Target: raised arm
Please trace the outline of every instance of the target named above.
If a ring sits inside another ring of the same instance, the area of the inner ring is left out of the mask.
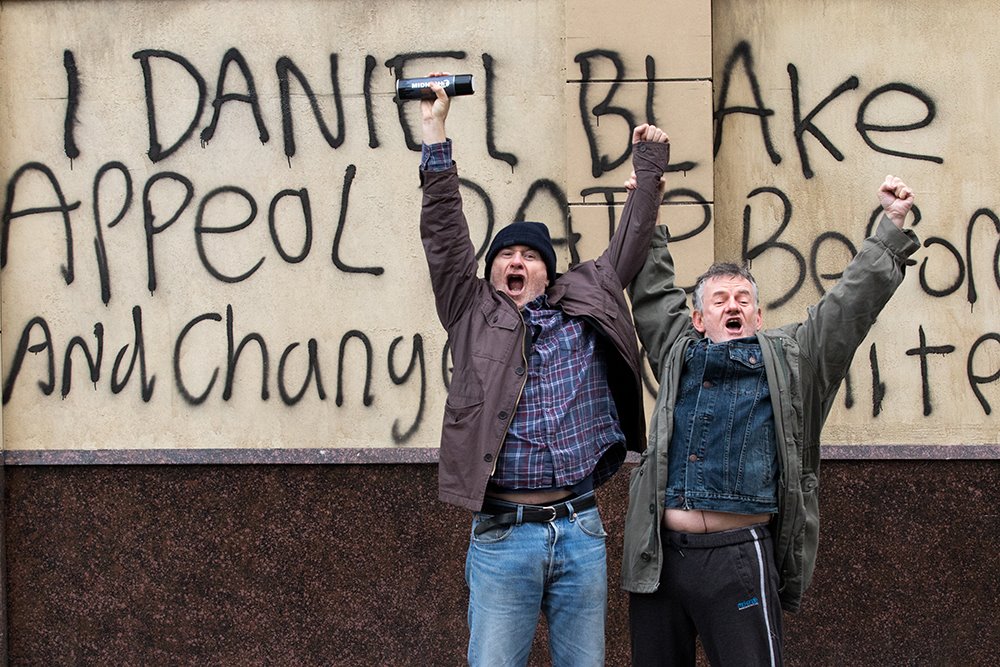
[[[420,179],[423,190],[423,197],[420,222],[420,232],[430,273],[439,318],[445,327],[449,327],[474,294],[477,265],[459,190],[457,170],[451,159],[451,145],[446,135],[445,122],[450,109],[450,99],[438,85],[430,84],[436,95],[433,99],[420,100],[423,140]],[[428,76],[441,76],[446,73],[432,72]]]
[[[599,262],[608,262],[613,266],[623,289],[630,283],[642,266],[649,248],[649,244],[663,192],[661,177],[669,161],[669,138],[665,132],[655,126],[645,124],[634,128],[632,134],[633,154],[633,175],[626,187],[629,191],[617,228]]]
[[[809,309],[807,319],[794,330],[803,355],[813,367],[818,380],[817,387],[825,415],[858,347],[867,335],[878,315],[903,280],[906,259],[920,247],[914,231],[902,228],[904,221],[913,204],[913,191],[895,176],[888,176],[877,192],[884,214],[874,234],[863,242],[861,249],[848,265],[837,284]]]
[[[629,287],[633,317],[640,341],[646,352],[655,377],[660,377],[663,355],[667,353],[674,341],[691,326],[690,312],[687,306],[687,296],[683,289],[675,285],[675,270],[668,244],[669,233],[666,226],[659,225],[655,228],[646,260],[641,269]]]

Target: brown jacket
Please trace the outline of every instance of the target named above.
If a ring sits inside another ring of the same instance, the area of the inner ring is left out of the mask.
[[[462,208],[457,170],[454,166],[445,172],[422,172],[423,196],[420,229],[440,320],[448,333],[454,369],[444,412],[439,460],[439,499],[477,512],[481,507],[485,491],[526,380],[525,329],[519,310],[510,298],[494,289],[488,280],[477,276],[477,261]],[[639,352],[631,316],[623,291],[645,262],[658,209],[657,183],[669,159],[669,144],[641,141],[633,149],[633,164],[639,184],[627,199],[620,221],[607,249],[599,258],[579,264],[557,278],[547,289],[549,303],[594,325],[607,343],[609,383],[629,450],[642,451],[646,444]],[[623,460],[626,452],[618,445],[604,454]]]

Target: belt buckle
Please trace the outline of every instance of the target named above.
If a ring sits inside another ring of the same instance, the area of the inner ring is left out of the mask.
[[[540,508],[551,512],[552,516],[544,520],[544,522],[551,523],[555,521],[558,516],[558,512],[555,506],[544,506]]]

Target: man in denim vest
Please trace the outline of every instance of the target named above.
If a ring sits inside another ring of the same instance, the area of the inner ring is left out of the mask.
[[[797,611],[815,564],[818,527],[819,435],[855,351],[903,278],[906,259],[919,247],[915,235],[902,224],[913,203],[913,192],[898,178],[888,176],[877,193],[885,215],[837,283],[809,312],[806,321],[763,331],[756,281],[744,267],[725,263],[712,265],[697,281],[689,314],[684,290],[674,285],[674,271],[664,226],[656,230],[648,260],[631,287],[635,324],[661,386],[650,425],[649,445],[631,476],[622,583],[629,592],[634,665],[695,665],[695,639],[698,635],[712,665],[778,665],[782,663],[782,609]]]

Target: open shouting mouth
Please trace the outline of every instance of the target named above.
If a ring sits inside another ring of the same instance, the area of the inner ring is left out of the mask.
[[[506,285],[508,293],[512,295],[517,295],[524,291],[525,285],[525,276],[518,274],[511,274],[506,277]]]

